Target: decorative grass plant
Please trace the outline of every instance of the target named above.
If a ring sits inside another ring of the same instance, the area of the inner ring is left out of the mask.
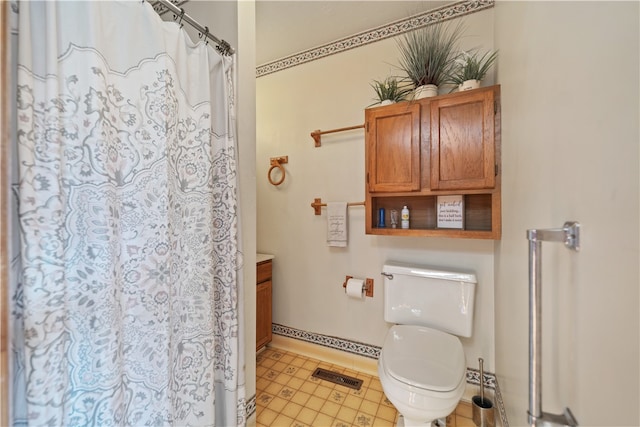
[[[371,86],[374,90],[377,96],[376,101],[381,102],[387,100],[395,102],[402,101],[411,90],[412,89],[405,86],[401,86],[395,77],[388,77],[382,81],[374,80]]]
[[[398,46],[400,53],[400,67],[406,74],[415,87],[430,84],[438,86],[446,82],[455,69],[459,50],[458,45],[463,29],[462,23],[458,22],[455,26],[449,23],[435,23],[404,34],[402,38],[398,40]]]
[[[482,56],[476,51],[469,53],[464,51],[457,60],[455,68],[453,69],[448,81],[457,85],[469,80],[482,80],[488,71],[497,59],[498,51],[487,51]]]

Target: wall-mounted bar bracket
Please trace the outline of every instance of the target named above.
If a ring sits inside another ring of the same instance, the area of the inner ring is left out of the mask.
[[[270,160],[270,165],[272,166],[276,166],[280,164],[284,164],[288,163],[288,156],[281,156],[277,157],[271,157]]]
[[[373,297],[374,286],[374,282],[373,279],[369,278],[366,278],[365,283],[365,295],[368,297]]]
[[[577,427],[578,423],[574,416],[569,408],[565,408],[563,414],[550,414],[543,411],[541,417],[534,417],[529,412],[529,424],[532,426],[556,426]]]
[[[529,241],[548,241],[563,242],[568,249],[579,251],[580,247],[580,238],[579,234],[580,230],[580,224],[577,222],[565,222],[564,227],[557,229],[532,229],[527,231],[527,237]]]

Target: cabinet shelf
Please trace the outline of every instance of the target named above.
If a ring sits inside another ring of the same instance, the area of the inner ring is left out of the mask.
[[[437,228],[437,195],[385,196],[369,198],[371,208],[367,222],[372,225],[367,230],[367,234],[386,235],[421,236],[428,236],[496,239],[500,238],[499,224],[494,224],[495,216],[491,214],[499,209],[499,197],[496,193],[463,194],[464,204],[464,229]],[[391,228],[389,220],[390,216],[390,211],[394,209],[400,212],[404,205],[408,206],[410,213],[410,229]],[[377,226],[377,213],[380,208],[384,208],[386,212],[386,227],[382,228]]]
[[[430,237],[453,238],[489,239],[495,239],[493,232],[489,231],[460,230],[448,229],[401,229],[379,228],[375,228],[368,234],[375,235],[400,236],[415,237]]]

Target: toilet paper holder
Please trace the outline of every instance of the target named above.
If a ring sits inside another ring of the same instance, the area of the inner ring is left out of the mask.
[[[370,278],[366,278],[364,283],[365,295],[367,297],[373,297],[374,281],[374,280]],[[347,282],[354,276],[346,276],[346,279],[342,285],[346,290]]]

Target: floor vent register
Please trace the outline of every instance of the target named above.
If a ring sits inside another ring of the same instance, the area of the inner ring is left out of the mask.
[[[363,381],[359,379],[348,376],[335,372],[320,368],[318,368],[313,372],[312,376],[324,380],[329,381],[333,383],[342,385],[352,389],[359,390],[361,388]]]

